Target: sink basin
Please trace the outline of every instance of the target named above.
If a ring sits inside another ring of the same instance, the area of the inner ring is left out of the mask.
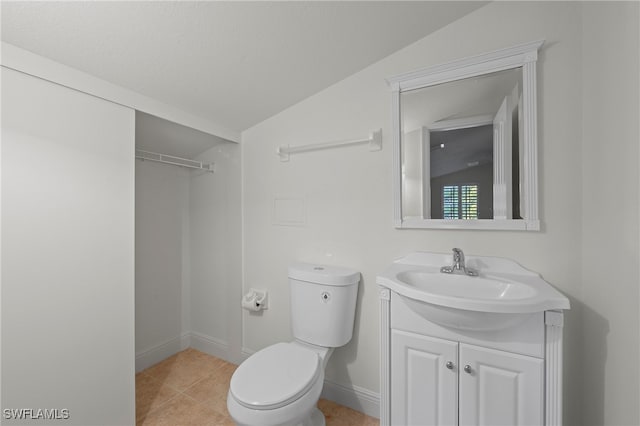
[[[448,274],[440,272],[440,267],[451,263],[451,254],[416,252],[396,261],[377,277],[378,284],[391,290],[403,299],[405,304],[411,309],[427,319],[443,326],[463,329],[486,330],[507,327],[528,318],[531,314],[548,310],[569,309],[569,300],[544,280],[536,273],[526,269],[512,260],[503,258],[472,256],[466,256],[466,265],[479,271],[479,276],[469,276],[461,274]]]
[[[425,292],[464,299],[493,300],[519,300],[535,296],[535,289],[530,286],[514,280],[490,275],[472,277],[464,275],[436,273],[419,270],[402,271],[397,274],[397,279],[407,286],[411,286]]]

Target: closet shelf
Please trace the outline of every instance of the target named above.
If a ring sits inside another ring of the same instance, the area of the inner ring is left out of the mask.
[[[284,162],[289,161],[290,154],[306,152],[342,146],[369,143],[369,151],[380,151],[382,148],[382,129],[377,130],[373,131],[367,139],[348,140],[338,141],[319,143],[293,147],[289,146],[280,146],[276,152],[280,156],[280,160]]]
[[[174,165],[194,169],[203,170],[214,174],[214,163],[206,163],[197,161],[174,156],[136,149],[135,154],[135,158],[145,160]]]

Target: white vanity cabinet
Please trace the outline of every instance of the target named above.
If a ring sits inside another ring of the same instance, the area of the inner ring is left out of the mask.
[[[391,425],[542,425],[544,364],[543,359],[511,353],[453,341],[391,329]]]
[[[459,401],[460,425],[543,425],[543,403],[544,359],[460,343]]]
[[[419,425],[558,426],[562,424],[562,339],[564,311],[570,308],[569,300],[534,272],[526,269],[511,259],[481,256],[466,256],[466,264],[462,250],[454,247],[452,256],[439,253],[413,252],[395,261],[377,277],[376,281],[380,288],[380,358],[381,362],[380,425]]]
[[[458,421],[458,343],[450,341],[398,330],[391,330],[391,425],[457,425]]]
[[[555,311],[540,312],[524,315],[516,321],[505,321],[505,327],[487,330],[464,330],[441,326],[425,319],[414,309],[411,301],[381,286],[382,354],[381,425],[546,425],[561,425],[560,397],[557,392],[561,389],[561,341],[562,313]]]

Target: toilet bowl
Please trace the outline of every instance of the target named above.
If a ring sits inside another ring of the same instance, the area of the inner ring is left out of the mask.
[[[324,417],[316,407],[324,383],[324,367],[331,351],[326,348],[313,348],[296,341],[288,343],[279,343],[268,347],[256,353],[239,366],[231,380],[227,403],[229,412],[238,425],[263,425],[267,426],[284,425],[324,425]]]
[[[261,350],[252,355],[238,367],[232,376],[227,398],[227,407],[230,415],[238,425],[257,426],[323,426],[326,420],[316,406],[323,387],[325,367],[334,349],[349,342],[352,336],[357,290],[360,274],[348,268],[303,264],[294,264],[289,269],[291,300],[292,329],[295,340],[287,343],[277,343]]]

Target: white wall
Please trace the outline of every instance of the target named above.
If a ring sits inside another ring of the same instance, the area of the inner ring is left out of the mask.
[[[2,67],[2,283],[2,408],[69,409],[70,419],[40,422],[82,425],[134,424],[134,110]]]
[[[135,181],[136,193],[135,216],[136,220],[135,233],[135,270],[136,309],[135,313],[136,345],[136,371],[141,370],[181,350],[181,337],[190,330],[189,289],[189,265],[188,261],[189,239],[189,194],[190,172],[184,168],[147,161],[136,160]]]
[[[271,291],[271,309],[262,316],[244,315],[244,346],[251,351],[290,337],[286,266],[296,260],[351,266],[363,272],[353,342],[336,351],[328,366],[327,379],[345,386],[378,392],[378,301],[375,276],[395,258],[414,250],[448,252],[453,247],[462,247],[467,253],[508,257],[537,272],[572,299],[572,310],[565,316],[565,424],[583,424],[584,385],[622,389],[615,403],[600,398],[590,402],[611,421],[637,421],[638,377],[635,367],[623,374],[624,364],[601,367],[602,355],[593,359],[583,354],[583,340],[588,341],[596,330],[583,328],[583,316],[589,313],[582,300],[583,293],[602,282],[582,281],[583,205],[583,147],[583,102],[583,39],[582,2],[494,2],[246,131],[242,134],[244,203],[244,288],[261,285]],[[538,39],[547,39],[538,59],[540,198],[541,229],[540,233],[430,230],[396,230],[392,228],[391,164],[390,139],[391,96],[384,77]],[[601,317],[629,318],[628,325],[616,331],[615,339],[605,342],[609,360],[638,359],[638,300],[637,289],[625,303],[602,302]],[[274,153],[279,145],[296,145],[366,136],[371,130],[383,127],[384,151],[371,153],[359,146],[293,155],[290,162],[282,163]],[[284,194],[306,200],[306,226],[288,227],[274,225],[272,215],[274,197]],[[635,185],[633,164],[618,163]],[[595,252],[609,259],[617,254],[594,244]],[[617,291],[638,287],[632,276],[624,276],[627,283]],[[600,21],[604,33],[616,25],[613,18]],[[592,204],[608,201],[598,193],[589,192]],[[637,211],[637,199],[624,202],[631,212]],[[598,369],[604,371],[598,379],[584,378]],[[638,260],[637,246],[631,241],[627,247]],[[604,172],[614,172],[615,164],[603,164]],[[632,227],[629,238],[638,238]],[[586,244],[591,242],[591,235],[585,235]],[[637,161],[638,155],[631,156],[629,162]]]
[[[638,122],[640,117],[639,100],[639,22],[640,4],[636,2],[620,3],[614,6],[596,2],[583,5],[583,75],[583,148],[582,181],[583,241],[582,247],[583,267],[583,288],[579,303],[583,305],[582,320],[584,331],[584,383],[584,424],[635,425],[640,421],[637,402],[639,397],[638,304],[640,276],[638,269],[640,254],[639,244],[638,171],[639,139]]]
[[[240,146],[233,143],[226,143],[215,147],[198,156],[196,160],[215,163],[215,174],[192,172],[190,180],[190,201],[189,208],[190,220],[191,330],[191,342],[192,346],[234,362],[240,362],[241,320],[240,312],[241,288],[241,205]]]

